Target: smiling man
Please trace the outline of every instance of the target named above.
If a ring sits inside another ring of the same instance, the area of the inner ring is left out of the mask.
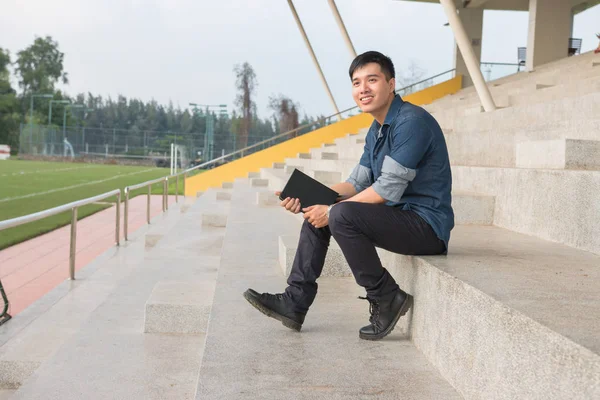
[[[376,246],[396,253],[410,255],[446,254],[454,219],[451,203],[451,173],[447,148],[441,129],[433,117],[423,109],[402,100],[395,92],[395,70],[391,60],[379,52],[371,51],[360,55],[352,62],[349,72],[354,100],[362,111],[372,115],[374,120],[367,134],[362,157],[347,181],[332,186],[344,199],[333,206],[318,205],[302,209],[298,199],[285,199],[280,205],[294,214],[304,210],[305,221],[302,228],[298,247],[285,292],[277,294],[261,293],[248,289],[243,295],[252,305],[265,314],[282,322],[284,326],[300,331],[309,308],[317,295],[317,281],[322,271],[331,235],[337,241],[354,275],[356,282],[366,290],[366,299],[370,304],[370,324],[359,330],[359,338],[378,341],[392,331],[400,317],[407,313],[412,303],[412,296],[402,290],[381,263],[376,251]]]

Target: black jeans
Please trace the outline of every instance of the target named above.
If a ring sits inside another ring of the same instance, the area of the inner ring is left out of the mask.
[[[317,295],[317,281],[322,271],[331,236],[333,235],[340,247],[358,284],[365,288],[368,296],[375,299],[383,297],[398,290],[398,286],[387,270],[383,267],[376,251],[376,246],[395,253],[410,255],[428,255],[441,254],[446,250],[444,242],[438,238],[429,224],[416,213],[380,204],[370,204],[354,202],[344,202],[336,205],[331,209],[328,227],[316,228],[306,221],[302,227],[298,246],[291,272],[288,278],[286,292],[294,302],[297,312],[306,313]]]

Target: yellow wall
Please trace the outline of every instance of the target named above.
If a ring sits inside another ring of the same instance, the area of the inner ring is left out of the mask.
[[[412,104],[421,105],[429,104],[436,100],[441,98],[447,95],[457,93],[462,87],[462,75],[459,75],[454,78],[412,94],[403,97],[403,100],[411,102]]]
[[[374,119],[368,114],[359,114],[336,123],[260,151],[189,178],[185,182],[185,196],[195,196],[197,192],[213,187],[220,187],[223,182],[231,182],[236,178],[246,177],[249,172],[256,172],[263,168],[272,167],[273,162],[283,162],[285,158],[295,157],[299,153],[309,152],[311,148],[319,147],[325,143],[333,143],[336,138],[343,137],[349,133],[357,134],[360,129],[369,127]],[[462,76],[457,77],[419,92],[407,96],[402,99],[418,105],[427,104],[448,94],[455,93],[461,89]]]

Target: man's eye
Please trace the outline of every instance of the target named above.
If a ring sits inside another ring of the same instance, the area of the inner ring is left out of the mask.
[[[368,81],[370,82],[374,82],[377,80],[374,78],[372,78]]]

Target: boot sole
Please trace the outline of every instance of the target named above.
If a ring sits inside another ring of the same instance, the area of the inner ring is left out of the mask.
[[[301,329],[302,325],[297,322],[290,319],[266,307],[261,303],[252,295],[246,291],[243,294],[244,298],[255,308],[262,313],[267,316],[275,319],[279,321],[286,327],[299,332]]]
[[[374,341],[379,340],[390,334],[394,329],[399,319],[406,314],[411,307],[413,302],[413,297],[408,294],[406,299],[400,308],[397,314],[394,319],[387,328],[383,331],[376,335],[365,335],[359,332],[359,336],[361,339]]]

